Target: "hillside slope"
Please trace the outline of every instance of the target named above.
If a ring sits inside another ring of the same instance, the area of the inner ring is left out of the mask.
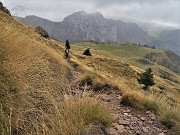
[[[166,51],[126,44],[122,45],[102,44],[95,44],[87,42],[72,44],[72,48],[71,53],[72,58],[77,64],[76,66],[86,71],[85,73],[87,78],[93,78],[94,82],[98,84],[98,78],[105,80],[105,84],[110,84],[116,87],[123,93],[122,100],[129,105],[138,108],[145,108],[148,110],[159,110],[157,113],[161,121],[167,121],[162,123],[168,124],[177,123],[175,127],[170,130],[168,134],[173,135],[179,134],[179,128],[178,128],[180,124],[179,119],[179,110],[180,96],[179,92],[180,84],[180,77],[179,75],[160,65],[155,61],[151,61],[145,58],[146,55],[150,53],[156,53],[161,54],[162,57],[166,56]],[[151,67],[155,75],[154,78],[156,84],[147,91],[142,90],[143,86],[138,83],[137,79],[140,73],[150,67]],[[82,55],[85,49],[90,48],[91,56],[84,56]],[[97,87],[101,87],[101,85],[94,85]],[[175,120],[171,123],[171,118]],[[175,62],[179,62],[178,60]],[[76,58],[73,57],[76,56]],[[157,60],[158,62],[158,56]]]
[[[3,115],[0,116],[5,118],[1,121],[6,128],[4,131],[6,131],[5,134],[10,134],[10,132],[13,134],[27,134],[31,132],[38,132],[34,128],[40,124],[43,120],[43,118],[40,119],[44,112],[52,113],[50,109],[52,103],[48,102],[53,98],[48,96],[54,95],[54,100],[58,100],[58,96],[62,95],[62,92],[68,90],[67,81],[67,77],[70,71],[69,72],[68,66],[60,54],[54,53],[52,49],[48,48],[44,43],[49,41],[48,40],[44,41],[41,37],[28,27],[18,23],[7,15],[0,11],[0,22],[1,34],[0,38],[1,52],[3,52],[3,63],[1,63],[4,68],[4,73],[7,77],[9,81],[10,86],[6,86],[3,90],[3,95],[1,95],[1,103]],[[9,115],[10,114],[12,115],[10,120],[12,121],[11,125],[7,124]],[[12,131],[8,131],[10,127],[7,126],[11,126]],[[39,119],[39,121],[35,122],[35,119]],[[34,117],[31,116],[34,115]],[[29,121],[29,123],[26,122]]]
[[[50,21],[46,19],[45,19],[32,15],[33,16],[28,16],[24,18],[18,17],[14,17],[16,20],[31,27],[32,28],[36,28],[37,26],[41,26],[46,30],[47,30],[50,36],[53,37],[55,29],[59,29],[58,27],[58,23]]]
[[[41,134],[48,135],[86,135],[85,131],[90,127],[92,133],[87,135],[93,135],[93,125],[89,126],[92,123],[100,123],[107,127],[112,121],[107,107],[112,112],[111,116],[115,117],[115,125],[110,128],[118,134],[122,132],[121,127],[124,127],[123,131],[130,135],[140,129],[144,135],[148,131],[152,134],[158,134],[162,132],[170,135],[179,133],[179,92],[179,83],[160,78],[158,68],[165,70],[173,74],[174,78],[180,77],[169,70],[147,60],[148,64],[144,64],[133,60],[138,60],[150,52],[161,52],[161,50],[156,50],[129,45],[117,46],[86,43],[74,44],[70,51],[70,61],[63,58],[64,48],[64,44],[54,40],[43,38],[32,29],[19,23],[6,14],[0,11],[0,69],[0,91],[0,102],[1,106],[0,111],[0,133],[10,135],[37,135]],[[156,85],[152,87],[149,91],[144,91],[137,80],[139,73],[149,66],[149,62],[153,66],[153,70],[157,73],[155,77]],[[90,57],[81,55],[85,49],[90,47],[93,55]],[[131,122],[121,125],[120,117]],[[159,119],[165,125],[169,127],[175,127],[170,130],[160,124]],[[134,129],[129,125],[136,123]],[[135,120],[139,118],[139,114],[142,122]],[[105,133],[104,128],[100,130]],[[127,128],[131,128],[131,133]],[[101,100],[98,99],[103,99],[103,105]],[[127,107],[128,104],[132,106]]]
[[[71,72],[70,67],[66,60],[63,57],[64,50],[55,41],[48,39],[42,37],[32,29],[24,25],[19,23],[7,14],[0,10],[0,83],[0,133],[7,135],[37,135],[41,134],[54,135],[76,135],[80,133],[84,133],[88,125],[96,121],[100,121],[106,125],[110,124],[110,116],[108,112],[101,103],[100,101],[95,98],[84,93],[73,97],[69,96],[70,89],[68,80],[71,76]],[[53,47],[58,46],[54,47],[59,49],[58,53]]]
[[[118,81],[117,83],[123,85],[129,85],[123,88],[126,89],[132,89],[137,90],[141,89],[138,83],[137,82],[136,75],[134,74],[138,74],[133,70],[140,72],[144,69],[146,69],[150,67],[153,69],[154,73],[158,77],[159,83],[158,81],[159,86],[163,85],[163,86],[167,87],[167,92],[174,96],[175,99],[179,101],[179,95],[178,93],[180,85],[180,76],[174,72],[167,68],[162,65],[158,65],[159,58],[158,60],[159,57],[153,58],[155,59],[151,61],[145,57],[149,54],[153,53],[157,54],[161,54],[160,60],[162,59],[161,57],[168,58],[167,60],[171,61],[176,60],[174,63],[179,63],[179,56],[177,60],[172,57],[168,56],[167,55],[168,52],[161,50],[147,48],[143,47],[139,47],[134,45],[129,45],[127,44],[123,45],[95,44],[84,42],[72,45],[74,50],[78,53],[78,55],[83,53],[83,51],[87,48],[92,48],[89,50],[91,50],[93,57],[91,58],[82,59],[83,63],[87,63],[88,67],[92,67],[94,68],[103,74],[108,75],[107,79],[108,78],[112,77],[113,82]],[[122,65],[117,63],[124,63],[120,61],[123,61],[129,64]],[[128,71],[128,67],[132,68],[132,71]],[[176,67],[179,68],[179,65],[177,64]],[[122,81],[126,81],[123,84]],[[168,66],[168,61],[166,63]],[[167,79],[166,77],[164,78],[167,74]]]

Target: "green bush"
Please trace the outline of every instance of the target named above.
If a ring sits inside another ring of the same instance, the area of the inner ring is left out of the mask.
[[[153,75],[154,76],[152,72],[152,70],[153,69],[149,68],[147,69],[146,70],[146,71],[139,75],[141,76],[138,78],[138,82],[141,84],[144,84],[144,87],[142,87],[146,90],[151,86],[155,84],[153,77],[154,79]]]
[[[160,122],[165,126],[169,128],[173,127],[175,123],[173,120],[173,119],[175,116],[176,115],[172,112],[168,110],[167,111],[163,111],[160,115]]]
[[[151,100],[148,100],[148,99],[144,101],[143,104],[143,105],[145,109],[150,111],[156,113],[159,111],[159,107],[157,103],[155,101]]]
[[[108,112],[104,111],[104,108],[101,106],[97,104],[98,105],[94,105],[89,108],[85,108],[89,110],[86,110],[84,115],[85,117],[85,124],[89,125],[90,124],[96,122],[94,121],[100,122],[105,126],[109,126],[111,122],[112,121],[110,116]]]

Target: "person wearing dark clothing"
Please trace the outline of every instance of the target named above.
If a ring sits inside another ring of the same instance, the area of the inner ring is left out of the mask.
[[[69,52],[70,46],[70,45],[68,40],[66,40],[65,45],[66,50],[68,50]]]
[[[68,59],[69,55],[68,54],[68,50],[65,50],[65,58]]]
[[[65,58],[68,59],[69,57],[69,53],[70,45],[68,40],[66,40],[65,45]]]
[[[90,56],[91,56],[90,49],[88,48],[84,51],[83,55]]]

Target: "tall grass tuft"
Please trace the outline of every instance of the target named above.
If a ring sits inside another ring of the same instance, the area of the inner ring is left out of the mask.
[[[160,120],[162,124],[169,128],[173,127],[175,124],[174,120],[173,120],[175,117],[175,113],[173,111],[169,110],[163,110],[163,111],[160,116]]]
[[[155,113],[158,113],[159,109],[159,105],[158,105],[157,101],[153,100],[145,99],[142,104],[146,110],[148,110]]]

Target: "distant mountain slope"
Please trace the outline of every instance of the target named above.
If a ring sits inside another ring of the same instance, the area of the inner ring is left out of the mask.
[[[177,30],[168,30],[161,32],[159,36],[158,35],[157,39],[151,42],[150,45],[155,46],[159,48],[161,48],[173,51],[174,52],[180,56],[180,29],[175,29]]]
[[[177,55],[169,51],[165,51],[164,53],[157,53],[153,52],[146,54],[145,58],[150,60],[151,61],[156,62],[160,65],[165,67],[178,74],[180,74],[180,56]]]
[[[24,18],[16,17],[14,18],[17,20],[33,28],[40,26],[46,29],[49,33],[50,37],[64,42],[67,39],[69,39],[71,43],[92,40],[99,42],[108,43],[124,43],[128,42],[135,43],[148,44],[151,46],[155,46],[162,49],[170,50],[174,52],[180,56],[180,30],[168,30],[161,32],[159,36],[155,38],[153,38],[150,36],[137,25],[134,23],[126,23],[119,20],[105,19],[101,13],[87,13],[83,11],[79,11],[72,14],[64,18],[65,19],[61,22],[54,22],[35,16],[28,16]]]
[[[81,11],[72,14],[64,18],[63,22],[58,22],[58,23],[47,20],[34,16],[28,16],[25,18],[19,18],[15,17],[15,19],[19,21],[32,27],[36,27],[38,25],[44,27],[49,33],[51,37],[57,39],[61,41],[66,41],[64,40],[68,39],[72,42],[78,42],[86,40],[94,40],[98,42],[102,42],[109,43],[107,42],[116,43],[123,43],[127,42],[140,43],[145,43],[150,42],[148,34],[145,32],[134,23],[127,23],[120,21],[112,20],[104,18],[102,14],[98,13],[87,13],[83,11]]]
[[[52,37],[54,29],[56,29],[57,23],[50,21],[46,19],[41,18],[33,15],[30,16],[28,16],[24,18],[20,17],[18,17],[14,16],[14,18],[18,21],[31,27],[34,28],[38,26],[41,26],[48,31],[48,32]]]

